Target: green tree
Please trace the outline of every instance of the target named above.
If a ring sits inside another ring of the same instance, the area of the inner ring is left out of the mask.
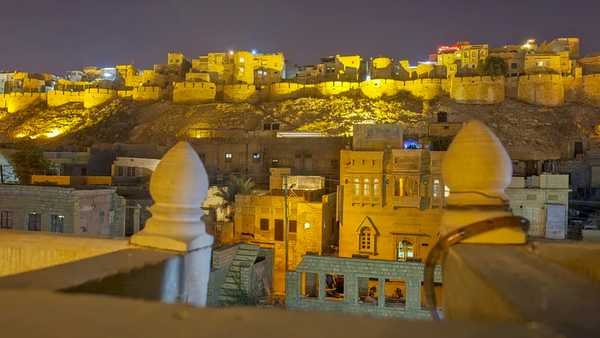
[[[228,179],[225,186],[220,188],[216,195],[224,200],[222,207],[229,208],[229,218],[233,213],[233,207],[235,200],[235,196],[238,194],[250,194],[254,188],[255,184],[251,178],[247,178],[240,176],[231,175]]]
[[[485,58],[487,59],[484,62],[479,64],[478,69],[479,74],[483,75],[492,76],[503,76],[508,72],[507,66],[505,62],[502,58],[494,56]]]
[[[50,170],[50,162],[45,159],[43,155],[43,151],[32,142],[26,142],[19,145],[18,149],[11,157],[13,166],[20,183],[27,184],[31,182],[31,175],[36,174],[44,174]]]

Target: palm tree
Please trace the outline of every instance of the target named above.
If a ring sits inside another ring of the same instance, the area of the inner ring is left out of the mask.
[[[251,180],[253,179],[240,176],[231,175],[228,179],[225,186],[219,187],[219,191],[215,195],[224,199],[221,207],[228,208],[227,212],[230,218],[233,213],[233,208],[235,200],[235,196],[239,194],[250,194],[253,190],[256,184]]]

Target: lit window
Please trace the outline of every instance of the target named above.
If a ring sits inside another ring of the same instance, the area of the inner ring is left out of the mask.
[[[374,197],[378,197],[379,193],[379,178],[378,180],[377,178],[373,180],[373,193]]]
[[[365,178],[363,181],[364,189],[364,193],[363,191],[364,196],[369,196],[370,194],[370,182],[368,178]]]
[[[405,261],[414,258],[414,248],[412,243],[408,241],[404,240],[398,242],[398,250],[397,254],[398,258],[398,261]]]
[[[244,63],[245,62],[245,58],[244,57],[240,57],[239,61],[240,63]]]
[[[225,153],[225,155],[224,155],[226,160],[231,160],[233,157],[232,153]]]
[[[448,198],[447,197],[450,195],[450,188],[448,186],[444,186],[444,197]]]
[[[51,224],[50,231],[60,233],[64,232],[64,216],[60,215],[56,215],[54,214],[52,215],[51,216]]]
[[[545,65],[544,61],[538,61],[537,64],[538,67],[544,67]]]
[[[360,195],[360,182],[359,178],[354,178],[353,183],[354,181],[353,189],[355,197]]]
[[[252,155],[252,159],[255,161],[259,161],[261,158],[261,154],[259,153],[253,153]]]
[[[440,180],[438,179],[434,179],[433,184],[433,188],[432,186],[433,192],[433,198],[438,198],[440,195]]]

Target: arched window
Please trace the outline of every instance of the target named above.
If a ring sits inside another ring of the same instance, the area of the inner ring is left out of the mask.
[[[408,241],[404,240],[398,242],[398,249],[397,253],[398,261],[406,261],[411,259],[414,258],[414,248],[412,243]]]
[[[363,191],[364,196],[370,196],[370,183],[368,178],[366,178],[363,180],[364,188],[364,193]]]
[[[371,229],[367,227],[363,227],[360,231],[359,236],[359,245],[360,251],[369,251],[370,253],[372,246],[372,236]]]

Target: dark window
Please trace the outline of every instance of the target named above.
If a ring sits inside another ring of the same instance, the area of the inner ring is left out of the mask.
[[[271,130],[271,124],[269,123],[264,123],[263,128],[263,130]]]
[[[118,175],[120,177],[125,176],[124,169],[124,167],[120,166],[118,166],[117,169],[117,177]]]
[[[127,176],[132,177],[136,176],[135,169],[135,167],[127,167]]]
[[[60,215],[56,215],[55,214],[51,215],[50,223],[51,227],[50,231],[60,233],[64,232],[64,216]]]
[[[275,219],[275,241],[283,241],[284,239],[284,224],[283,220],[277,219]]]
[[[280,124],[278,123],[273,123],[272,126],[272,130],[279,130],[280,128]]]
[[[297,221],[295,220],[289,220],[289,232],[292,233],[296,233],[297,231]]]
[[[448,119],[447,114],[447,112],[445,112],[441,111],[437,113],[437,122],[440,123],[447,123]]]
[[[13,212],[9,211],[1,211],[0,214],[0,228],[5,229],[12,229],[14,225],[14,221]]]
[[[583,148],[583,143],[581,142],[575,142],[574,147],[574,155],[576,156],[584,153]]]
[[[260,218],[260,230],[263,231],[268,231],[269,229],[269,219]]]
[[[28,230],[31,231],[41,231],[41,214],[35,213],[30,213],[28,216]]]
[[[516,69],[518,66],[518,64],[516,63],[511,63],[511,67],[512,69]]]

